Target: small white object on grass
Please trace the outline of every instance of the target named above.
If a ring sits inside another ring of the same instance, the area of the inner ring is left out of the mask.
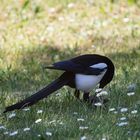
[[[13,131],[15,132],[11,132],[9,135],[9,136],[13,136],[18,134],[18,131]]]
[[[79,139],[82,140],[87,140],[87,137],[85,136],[83,136]]]
[[[37,114],[43,113],[43,110],[39,110],[38,109]]]
[[[86,121],[82,118],[78,118],[77,121]]]
[[[137,110],[133,110],[132,109],[131,114],[137,114],[138,111]]]
[[[70,8],[74,8],[75,4],[73,3],[69,3],[67,7]]]
[[[99,88],[94,91],[97,92],[97,93],[102,91],[102,88]]]
[[[128,96],[132,96],[135,95],[135,92],[128,92],[127,94]]]
[[[2,134],[6,135],[10,133],[9,132],[7,131]]]
[[[30,131],[30,128],[26,127],[28,128],[24,128],[23,131]]]
[[[34,122],[36,123],[40,123],[42,120],[43,119],[38,119]]]
[[[79,129],[82,130],[88,129],[88,127],[86,126],[80,126]]]
[[[46,132],[47,137],[48,136],[52,136],[52,133],[50,132]]]
[[[11,119],[12,118],[16,116],[16,114],[14,113],[12,113],[7,117]]]
[[[108,95],[108,92],[106,91],[102,91],[96,94],[98,95],[95,96],[99,97],[104,95]]]
[[[110,108],[109,110],[110,112],[115,111],[115,108]]]
[[[128,125],[128,122],[121,122],[116,124],[119,126],[124,126]]]
[[[0,129],[6,129],[6,127],[2,126],[0,126]]]
[[[29,111],[31,109],[27,108],[25,108],[21,110],[25,111]]]
[[[98,102],[93,104],[96,106],[102,106],[102,103],[100,102]]]
[[[121,117],[120,120],[122,121],[128,119],[125,117]]]
[[[128,108],[121,108],[120,111],[121,112],[123,113],[128,111]]]

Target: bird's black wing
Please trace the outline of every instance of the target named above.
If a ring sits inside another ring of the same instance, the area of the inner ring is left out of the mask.
[[[46,97],[55,91],[59,89],[66,84],[67,84],[70,79],[70,74],[69,76],[66,72],[64,73],[60,76],[60,77],[44,88],[31,96],[13,105],[6,107],[5,111],[3,112],[5,113],[9,111],[11,111],[17,109],[21,109],[25,107],[30,106],[34,104],[40,100]]]
[[[94,75],[98,75],[106,69],[107,68],[102,69],[89,67],[85,66],[75,63],[74,62],[70,60],[65,60],[67,61],[63,61],[55,63],[51,66],[48,66],[44,68],[52,69],[61,70],[68,71],[74,73],[88,74],[91,75],[89,74]]]

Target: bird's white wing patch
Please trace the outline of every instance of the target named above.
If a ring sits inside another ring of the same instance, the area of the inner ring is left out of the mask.
[[[99,75],[88,75],[80,74],[76,74],[75,81],[76,79],[76,88],[84,92],[90,92],[95,86],[96,88],[96,86],[100,81],[103,77],[106,72],[106,70]]]
[[[103,69],[107,67],[107,64],[105,63],[99,63],[95,64],[89,67],[96,68]]]

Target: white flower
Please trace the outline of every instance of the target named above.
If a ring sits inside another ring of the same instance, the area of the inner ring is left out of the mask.
[[[106,138],[102,138],[101,140],[106,140]]]
[[[29,131],[31,129],[27,127],[28,128],[24,128],[23,131]]]
[[[37,113],[39,114],[43,112],[43,110],[38,110]]]
[[[53,120],[48,123],[50,124],[57,122],[55,121],[57,120]]]
[[[76,5],[73,3],[69,3],[67,7],[70,8],[72,8]]]
[[[96,48],[96,46],[94,45],[92,45],[91,48]]]
[[[48,136],[52,136],[52,133],[50,132],[46,132],[47,137]]]
[[[18,134],[18,131],[15,131],[11,133],[10,132],[9,136],[13,136]]]
[[[84,121],[84,119],[82,118],[78,118],[77,121]]]
[[[136,110],[134,110],[130,112],[132,113],[130,114],[135,114],[139,111]]]
[[[60,21],[64,21],[64,17],[60,16],[62,17],[58,17],[59,22]]]
[[[88,138],[85,136],[83,136],[79,139],[82,140],[86,140]]]
[[[78,115],[78,112],[75,112],[72,114],[77,115]]]
[[[31,109],[27,108],[25,108],[21,110],[25,111],[29,111]]]
[[[108,92],[106,91],[102,91],[98,93],[97,94],[96,96],[98,97],[104,95],[108,95]]]
[[[127,112],[129,110],[126,108],[121,108],[120,112]]]
[[[121,121],[126,120],[126,117],[121,117],[120,119]]]
[[[3,126],[0,126],[0,129],[7,129]]]
[[[114,110],[114,114],[117,114],[119,112],[115,111]]]
[[[62,94],[60,92],[56,94],[56,96],[60,96]]]
[[[110,112],[115,111],[115,108],[110,108],[109,110]]]
[[[2,134],[6,135],[8,134],[8,131],[7,131]]]
[[[128,96],[132,96],[135,95],[135,92],[131,92],[127,93]]]
[[[42,121],[42,119],[38,119],[34,122],[37,123],[38,123]]]
[[[97,93],[102,91],[102,88],[99,88],[94,91],[97,92]]]
[[[122,123],[117,123],[118,126],[124,126],[128,125],[128,122],[120,122]]]
[[[41,135],[39,134],[36,136],[41,137]]]
[[[62,125],[65,123],[61,122],[58,124]]]
[[[82,130],[88,129],[88,127],[86,126],[80,126],[79,129]]]
[[[102,106],[102,103],[100,102],[98,102],[93,104],[96,106]]]
[[[16,114],[15,113],[11,113],[8,118],[12,118],[16,116]]]
[[[55,8],[50,8],[48,11],[48,12],[53,14],[54,12],[55,14],[56,10]]]
[[[130,19],[128,18],[124,18],[123,21],[124,22],[126,23],[130,21]]]

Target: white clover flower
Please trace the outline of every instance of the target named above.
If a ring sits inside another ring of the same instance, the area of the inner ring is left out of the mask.
[[[86,121],[82,118],[78,118],[77,121]]]
[[[64,21],[64,17],[60,16],[62,17],[58,17],[59,22],[60,21]]]
[[[13,136],[18,134],[18,131],[15,131],[11,133],[10,132],[9,136]]]
[[[135,95],[135,92],[131,92],[127,93],[128,96],[132,96]]]
[[[75,112],[72,114],[77,115],[78,115],[78,112]]]
[[[28,128],[24,128],[23,131],[30,131],[30,128],[26,127]]]
[[[96,106],[102,106],[102,103],[100,102],[98,102],[93,104]]]
[[[96,48],[96,46],[94,45],[92,45],[91,48]]]
[[[29,111],[31,109],[27,108],[25,108],[21,110],[25,111]]]
[[[12,118],[16,116],[16,114],[15,113],[11,113],[8,117],[8,118]]]
[[[42,120],[43,119],[38,119],[34,122],[36,123],[40,123]]]
[[[48,123],[50,124],[57,122],[55,121],[57,120],[53,120]]]
[[[124,113],[122,112],[127,112],[128,110],[128,108],[122,108],[121,107],[120,112]]]
[[[59,93],[56,93],[56,96],[60,96],[61,95],[60,91]]]
[[[102,91],[96,94],[98,95],[95,96],[99,97],[103,95],[108,95],[108,92],[106,91]]]
[[[102,91],[102,88],[99,88],[94,91],[97,92],[97,93]]]
[[[75,4],[73,3],[69,3],[67,7],[70,8],[74,8]]]
[[[109,110],[110,112],[115,111],[115,108],[110,108]]]
[[[133,110],[132,109],[131,114],[137,114],[138,111],[137,110]]]
[[[88,127],[86,126],[80,126],[79,129],[82,130],[88,129]]]
[[[120,122],[122,123],[117,123],[118,126],[124,126],[128,125],[128,122]]]
[[[83,136],[79,139],[82,140],[86,140],[88,138],[85,136]]]
[[[50,13],[55,13],[56,11],[56,9],[55,8],[51,8],[47,11]]]
[[[58,124],[62,125],[65,123],[61,122]]]
[[[42,113],[44,111],[42,110],[38,110],[37,113],[38,114]]]
[[[9,132],[7,131],[2,134],[6,135],[10,133]]]
[[[46,132],[47,137],[48,136],[52,136],[52,133],[50,132]]]
[[[123,18],[123,22],[127,23],[128,22],[131,20],[128,18]]]
[[[126,120],[126,117],[121,117],[120,119],[121,121]]]
[[[116,114],[119,112],[117,111],[115,111],[112,113]]]
[[[0,126],[0,129],[6,129],[6,127],[2,126]]]

